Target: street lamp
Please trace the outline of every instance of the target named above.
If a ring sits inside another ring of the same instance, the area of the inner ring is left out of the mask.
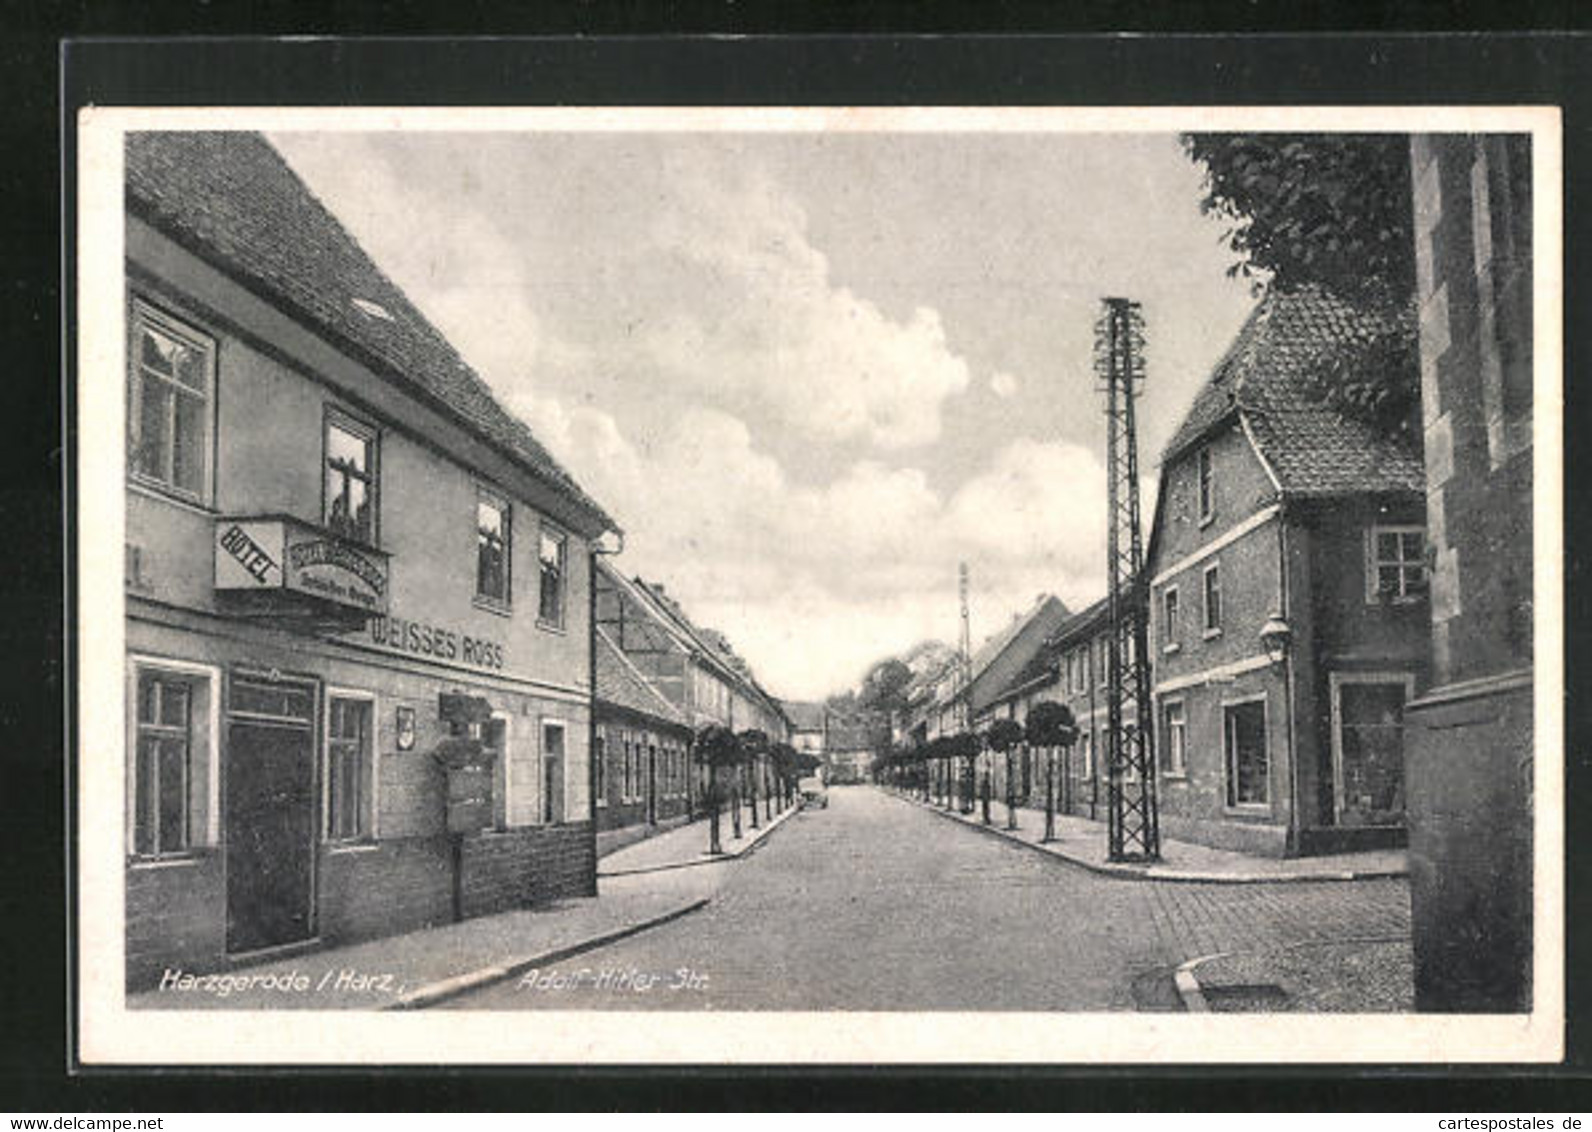
[[[1279,613],[1273,613],[1259,631],[1260,641],[1268,658],[1273,665],[1281,665],[1287,657],[1292,636],[1292,629]]]

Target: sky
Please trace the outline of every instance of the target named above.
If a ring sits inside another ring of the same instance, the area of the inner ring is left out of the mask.
[[[974,646],[1048,592],[1078,610],[1105,592],[1105,420],[1092,369],[1093,327],[1103,295],[1125,295],[1143,304],[1148,374],[1138,412],[1147,525],[1160,450],[1254,303],[1246,282],[1227,278],[1222,221],[1200,215],[1201,175],[1170,134],[1032,133],[326,132],[269,135],[290,163],[376,261],[626,532],[620,569],[664,584],[699,624],[723,630],[774,695],[809,700],[854,686],[871,663],[929,637],[958,639],[957,561],[969,562]]]

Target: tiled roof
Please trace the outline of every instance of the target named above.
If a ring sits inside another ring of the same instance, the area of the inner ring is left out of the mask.
[[[615,529],[612,519],[575,482],[520,421],[499,404],[485,383],[372,260],[263,137],[252,132],[131,132],[126,144],[126,188],[129,207],[141,217],[339,342],[365,354],[382,376],[412,394],[430,399],[604,525]]]
[[[1407,444],[1381,436],[1366,424],[1348,419],[1320,401],[1311,379],[1325,358],[1348,343],[1367,341],[1391,328],[1387,318],[1360,310],[1312,286],[1288,291],[1272,290],[1255,309],[1191,406],[1190,411],[1163,453],[1166,464],[1234,413],[1242,414],[1261,454],[1275,472],[1285,493],[1298,496],[1329,496],[1362,492],[1425,491],[1421,454]]]
[[[682,728],[687,726],[684,716],[660,692],[656,690],[625,656],[604,630],[599,627],[596,632],[596,698],[600,704],[605,703]]]
[[[825,717],[825,706],[819,703],[792,701],[782,701],[782,706],[794,729],[805,731],[820,731],[824,729]]]

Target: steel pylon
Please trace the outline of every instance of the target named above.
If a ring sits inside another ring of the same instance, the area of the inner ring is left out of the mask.
[[[1107,586],[1109,619],[1107,708],[1108,823],[1109,859],[1113,861],[1158,860],[1160,856],[1147,626],[1148,591],[1145,585],[1134,401],[1145,376],[1143,319],[1138,302],[1123,298],[1105,298],[1095,329],[1095,372],[1106,395],[1108,498]]]

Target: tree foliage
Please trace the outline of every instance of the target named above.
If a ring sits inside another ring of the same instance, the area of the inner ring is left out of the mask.
[[[693,752],[697,761],[704,765],[721,768],[737,765],[743,758],[740,740],[730,729],[718,724],[707,724],[696,734],[693,744]]]
[[[1321,359],[1315,379],[1320,398],[1346,417],[1366,422],[1385,434],[1409,434],[1416,424],[1419,390],[1413,298],[1415,286],[1413,222],[1408,141],[1399,134],[1184,134],[1184,152],[1207,173],[1201,210],[1229,221],[1223,240],[1236,257],[1228,273],[1251,280],[1256,288],[1294,289],[1312,285],[1380,318],[1383,329],[1369,339],[1343,343],[1344,349]]]
[[[909,666],[897,658],[887,658],[874,665],[866,675],[857,698],[858,706],[869,710],[887,713],[904,709],[906,705],[905,690],[914,675]]]
[[[1071,746],[1077,739],[1077,728],[1073,714],[1066,705],[1051,701],[1042,701],[1031,708],[1027,716],[1025,728],[1026,737],[1031,746],[1044,747]]]
[[[998,719],[991,725],[985,737],[985,742],[991,750],[1003,754],[1015,747],[1025,739],[1025,732],[1022,725],[1011,719]]]

